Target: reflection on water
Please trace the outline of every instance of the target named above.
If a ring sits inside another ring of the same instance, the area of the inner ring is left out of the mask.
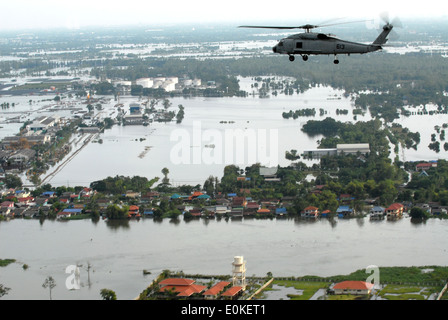
[[[114,289],[119,299],[133,299],[164,269],[183,271],[188,274],[231,274],[231,263],[234,255],[243,255],[247,261],[247,275],[265,276],[269,271],[275,276],[301,276],[308,275],[327,276],[345,274],[374,265],[383,266],[448,265],[448,257],[445,242],[448,235],[448,221],[431,219],[425,223],[413,224],[407,217],[397,221],[370,222],[367,218],[306,221],[301,219],[280,219],[206,220],[202,219],[185,221],[181,217],[176,220],[165,219],[161,220],[145,219],[118,222],[81,220],[68,222],[27,220],[14,220],[0,223],[0,246],[1,258],[16,258],[16,263],[0,269],[0,283],[12,290],[1,299],[47,299],[49,293],[41,287],[46,277],[53,276],[58,284],[53,292],[54,299],[100,299],[99,293],[102,288]],[[69,275],[64,272],[69,265],[80,265],[80,275],[82,286],[80,290],[66,290],[65,282]],[[23,264],[30,266],[27,270],[22,269]],[[145,275],[143,269],[152,273]]]

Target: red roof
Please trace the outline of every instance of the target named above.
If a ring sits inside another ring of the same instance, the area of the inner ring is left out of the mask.
[[[344,281],[334,285],[333,289],[340,289],[359,290],[368,290],[372,289],[374,285],[371,283],[366,282],[362,281]]]
[[[139,210],[139,207],[135,205],[131,205],[129,208],[129,211],[135,211]]]
[[[234,286],[230,288],[227,291],[222,294],[222,296],[233,296],[240,292],[242,289],[243,288],[238,286]]]
[[[398,203],[394,203],[390,205],[386,210],[398,210],[402,208],[404,208],[404,206],[402,204]]]
[[[14,202],[6,201],[5,201],[1,203],[1,207],[14,207]]]
[[[159,285],[174,286],[187,286],[192,285],[195,281],[191,279],[181,278],[167,278],[159,282]]]
[[[30,196],[28,197],[23,197],[17,198],[18,202],[29,201],[33,201],[34,199],[34,198]]]
[[[256,202],[249,202],[246,206],[246,208],[259,208],[259,204]]]
[[[192,284],[190,285],[177,285],[179,286],[169,285],[165,286],[160,289],[160,292],[169,291],[173,291],[178,293],[178,296],[190,296],[195,293],[199,293],[208,287],[201,285]]]
[[[193,200],[191,199],[196,198],[202,195],[203,195],[203,193],[198,191],[195,191],[189,198],[189,200]]]
[[[188,286],[186,289],[179,292],[178,296],[190,296],[195,293],[199,293],[206,289],[208,287],[201,285],[196,285],[195,284]]]
[[[230,284],[230,282],[222,281],[216,284],[204,293],[204,295],[216,295],[224,289],[224,287],[225,287]]]
[[[415,166],[417,167],[425,167],[432,166],[431,163],[420,163]]]
[[[309,206],[304,209],[305,211],[312,210],[318,210],[318,208],[313,206]]]

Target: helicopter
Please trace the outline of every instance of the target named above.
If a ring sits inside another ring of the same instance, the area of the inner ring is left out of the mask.
[[[339,63],[337,56],[339,54],[363,54],[376,51],[381,50],[384,44],[388,41],[387,37],[394,27],[393,23],[389,22],[387,18],[382,18],[387,23],[382,27],[382,31],[378,36],[371,44],[366,44],[348,41],[339,39],[332,35],[328,35],[323,33],[319,33],[311,32],[312,29],[340,24],[359,22],[361,21],[348,22],[318,25],[307,24],[299,26],[239,26],[239,28],[291,29],[304,29],[305,33],[294,34],[279,41],[272,49],[274,53],[283,54],[287,54],[290,61],[294,61],[296,54],[300,55],[304,61],[307,61],[309,55],[334,55],[334,65]]]

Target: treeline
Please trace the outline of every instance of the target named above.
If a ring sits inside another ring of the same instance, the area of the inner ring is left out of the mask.
[[[93,67],[91,75],[98,76],[105,74],[108,78],[119,78],[133,80],[142,77],[149,77],[161,74],[178,74],[179,69],[187,76],[191,78],[200,78],[204,81],[220,81],[229,76],[254,76],[267,75],[290,76],[303,83],[302,87],[318,84],[322,84],[345,90],[349,93],[355,93],[370,90],[358,98],[356,103],[360,106],[374,105],[388,100],[391,104],[401,106],[404,100],[413,105],[431,102],[445,106],[448,98],[442,94],[448,90],[448,67],[444,58],[440,56],[421,53],[405,54],[375,53],[368,55],[344,57],[341,61],[342,66],[335,66],[327,56],[314,56],[307,62],[297,62],[291,63],[280,56],[273,55],[236,59],[220,59],[208,60],[164,58],[129,59],[117,59],[103,61],[101,68],[97,68],[88,61],[84,62]],[[378,95],[379,92],[386,93],[386,96]]]
[[[396,146],[403,145],[407,148],[412,148],[416,149],[420,141],[420,134],[417,132],[411,132],[408,128],[404,128],[398,124],[393,124],[389,127],[385,126],[384,129],[382,122],[377,118],[368,122],[344,123],[328,117],[323,120],[309,120],[303,126],[301,130],[309,135],[315,135],[322,134],[324,138],[320,140],[319,148],[334,148],[337,144],[346,143],[369,143],[371,151],[371,153],[375,153],[383,157],[388,157],[389,153],[389,141]]]
[[[127,191],[144,192],[150,191],[154,184],[159,181],[158,176],[150,180],[146,177],[134,176],[133,177],[119,176],[118,175],[114,177],[108,177],[104,179],[95,181],[90,184],[90,187],[98,192],[102,193],[121,194],[125,194]]]
[[[406,201],[413,201],[423,203],[430,201],[439,202],[443,206],[448,206],[448,162],[444,159],[438,159],[436,167],[431,168],[426,171],[427,175],[416,171],[412,174],[410,182],[407,184],[405,189],[401,196],[402,199]],[[416,163],[406,163],[405,167],[410,170],[415,170]]]

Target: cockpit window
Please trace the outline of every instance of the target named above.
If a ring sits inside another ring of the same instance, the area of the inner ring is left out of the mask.
[[[280,41],[278,44],[278,46],[283,46],[283,41]]]

